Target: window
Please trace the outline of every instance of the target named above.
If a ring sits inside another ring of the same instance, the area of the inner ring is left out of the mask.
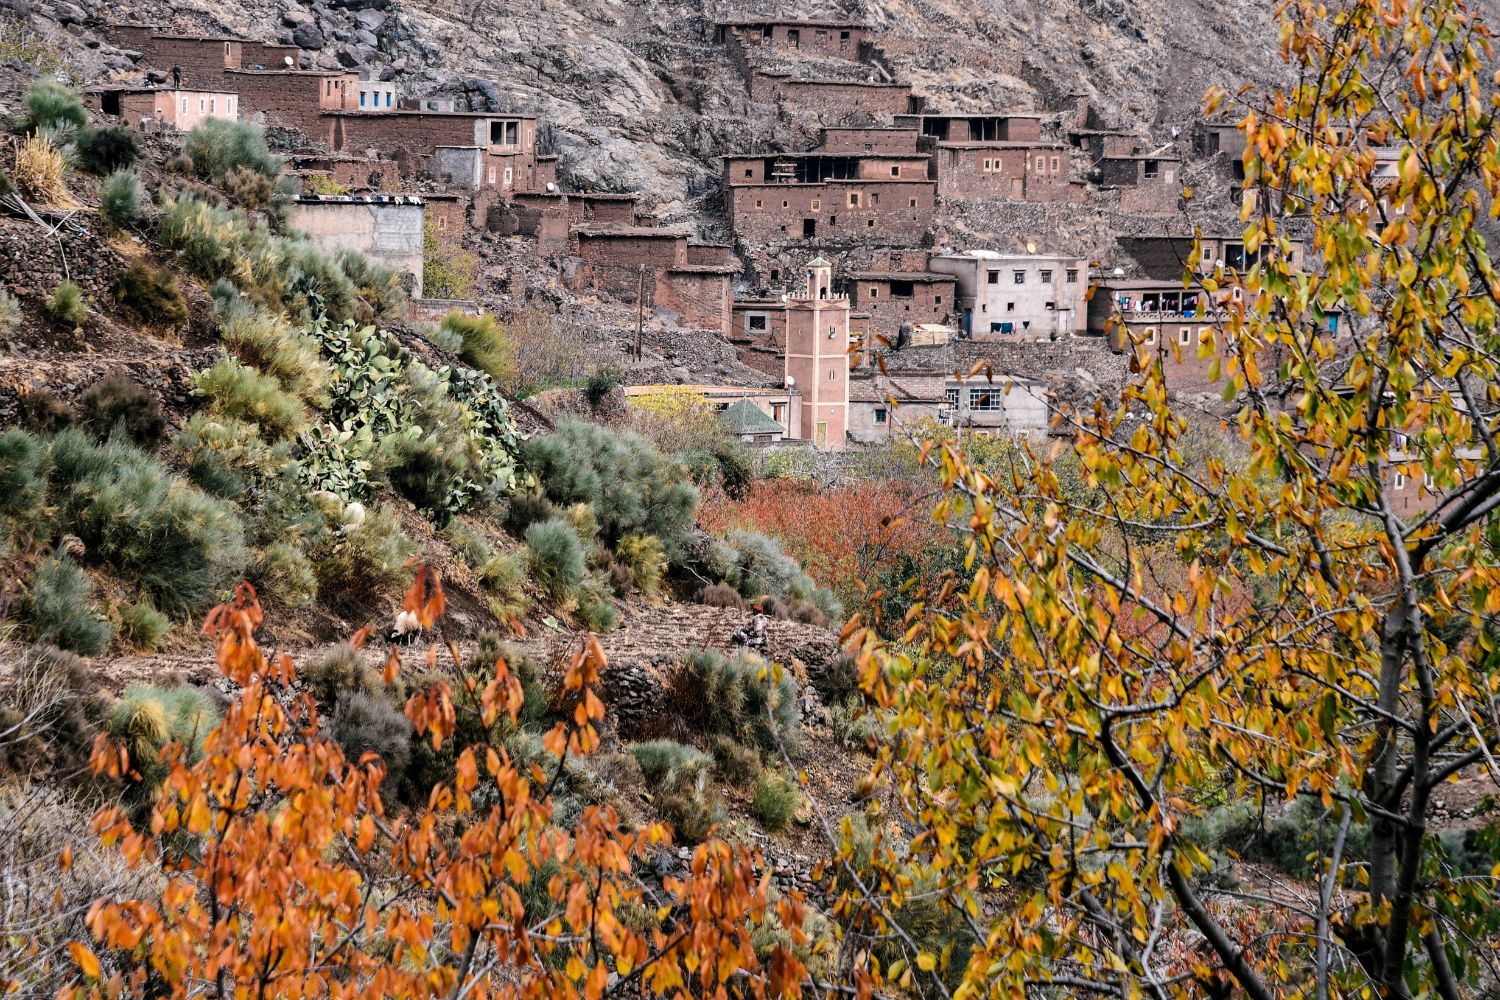
[[[786,199],[783,202],[783,209],[789,208],[789,203]]]
[[[1054,174],[1058,173],[1060,169],[1060,161],[1058,156],[1052,156],[1050,163],[1051,172]]]
[[[988,172],[992,171],[992,159],[983,159],[983,171]]]
[[[205,111],[206,103],[204,98],[200,97],[199,102],[199,111],[201,115]]]
[[[960,396],[960,390],[956,388],[946,388],[945,393],[946,399],[950,407],[957,408]]]
[[[1156,333],[1155,328],[1146,328],[1143,332],[1143,342],[1148,345],[1154,344],[1156,340]]]
[[[755,209],[762,209],[764,205],[763,200],[756,199],[755,204]]]
[[[513,181],[513,167],[506,167],[504,171],[504,183],[509,186]]]
[[[488,180],[491,185],[495,184],[496,180],[496,171],[494,167],[490,167],[488,173]]]
[[[748,329],[753,332],[763,332],[767,330],[767,317],[763,315],[753,315],[748,317]]]
[[[1016,302],[1007,302],[1006,307],[1006,312],[1011,313],[1015,311]]]
[[[873,229],[875,225],[875,219],[867,219],[867,228]]]
[[[1146,160],[1144,163],[1144,176],[1149,179],[1153,179],[1157,177],[1159,172],[1159,162],[1155,160]]]
[[[836,226],[838,223],[838,216],[834,215],[829,217],[829,222],[830,226]]]
[[[1405,488],[1406,484],[1406,478],[1404,474],[1398,471],[1394,475],[1394,488],[1399,491]]]
[[[1006,335],[1013,334],[1015,330],[1013,322],[1006,321],[997,324],[992,323],[991,327],[992,331],[998,328],[999,332]]]
[[[1175,175],[1173,169],[1167,169],[1164,174],[1164,182],[1168,184],[1173,183]]]
[[[887,411],[883,408],[876,408],[874,411],[874,422],[877,424],[885,424],[887,421]]]
[[[1179,329],[1178,341],[1180,345],[1186,346],[1191,343],[1191,329],[1187,327],[1183,327]]]
[[[1042,269],[1039,273],[1040,281],[1045,284],[1050,284],[1052,281],[1053,272],[1049,269]]]
[[[848,203],[850,207],[858,207],[860,204],[860,192],[849,192]]]
[[[987,283],[991,285],[995,285],[999,284],[1000,272],[996,271],[989,271],[987,277]]]
[[[1435,481],[1434,476],[1430,473],[1424,473],[1423,480],[1423,484],[1426,489],[1431,490],[1435,488]]]
[[[744,178],[753,178],[753,168],[747,167],[744,171]]]
[[[1049,312],[1055,311],[1055,302],[1051,301],[1046,301],[1044,309]]]
[[[772,403],[772,418],[778,422],[784,425],[786,413],[787,404],[781,403]]]
[[[942,295],[934,295],[934,305],[942,305]]]
[[[900,165],[894,165],[890,168],[891,176],[894,177],[900,177]]]
[[[182,98],[181,105],[182,103],[181,112],[185,116],[188,112],[188,98]]]
[[[359,107],[364,108],[366,105],[367,96],[365,91],[361,91],[359,97]]]
[[[1075,268],[1070,268],[1065,270],[1065,282],[1069,284],[1076,284],[1078,279],[1078,270]]]
[[[1202,248],[1201,255],[1201,259],[1205,262],[1210,261],[1213,257],[1212,247],[1206,245]]]
[[[803,238],[812,238],[816,236],[817,228],[816,220],[810,219],[803,219]]]
[[[385,95],[385,106],[389,108],[392,104],[393,93],[389,91]]]
[[[914,294],[914,283],[910,281],[900,280],[890,282],[890,293],[893,298],[911,298]]]
[[[1045,168],[1045,156],[1037,156],[1035,159],[1035,168],[1037,172],[1044,172]]]
[[[870,205],[875,206],[879,204],[879,193],[872,193],[870,199]]]
[[[214,115],[217,111],[217,101],[216,97],[211,97],[209,100],[209,112]]]
[[[851,37],[850,31],[846,30],[842,30],[840,33],[840,42],[848,42]]]
[[[1025,283],[1025,278],[1026,272],[1023,270],[1015,270],[1013,273],[1013,283],[1016,285],[1021,285]]]
[[[811,202],[811,210],[816,212],[821,210],[821,199],[813,199]]]
[[[969,393],[969,410],[977,412],[997,412],[1003,409],[1002,392],[997,388],[970,388]]]
[[[832,382],[836,380],[837,374],[837,370],[830,370],[828,374],[828,381]]]
[[[872,300],[878,299],[879,295],[879,291],[878,287],[872,286],[869,289],[869,298]]]
[[[800,31],[797,29],[789,29],[787,36],[788,42],[794,47],[800,47]]]
[[[915,198],[910,198],[910,208],[918,208],[918,200]]]

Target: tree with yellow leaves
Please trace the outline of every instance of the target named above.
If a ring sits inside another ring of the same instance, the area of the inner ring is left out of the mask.
[[[1500,108],[1488,32],[1461,0],[1282,0],[1282,45],[1295,85],[1245,106],[1247,268],[1192,278],[1227,317],[1201,343],[1250,459],[1244,468],[1183,458],[1187,414],[1168,391],[1161,360],[1145,357],[1117,407],[1063,415],[1091,491],[1063,491],[1047,456],[1024,454],[1002,469],[979,469],[952,445],[930,451],[951,494],[937,512],[968,534],[968,575],[962,601],[917,605],[899,645],[865,636],[864,685],[890,715],[890,743],[881,757],[908,845],[848,843],[839,864],[845,913],[887,981],[915,985],[934,995],[1355,997],[1461,997],[1499,981],[1494,827],[1467,832],[1468,858],[1435,825],[1435,803],[1450,781],[1493,793],[1500,778],[1500,282],[1482,228],[1500,209]],[[1284,831],[1296,819],[1300,875],[1244,864],[1211,831],[1229,808]],[[910,926],[938,902],[955,931],[937,948]],[[1307,263],[1292,253],[1292,219],[1311,233]]]

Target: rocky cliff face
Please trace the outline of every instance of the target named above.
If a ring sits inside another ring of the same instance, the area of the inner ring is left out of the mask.
[[[939,109],[1063,110],[1081,93],[1110,121],[1151,129],[1159,137],[1192,118],[1204,89],[1213,83],[1268,82],[1279,73],[1270,0],[859,0],[824,5],[658,0],[496,0],[250,0],[232,5],[216,0],[40,0],[38,11],[72,21],[138,20],[294,42],[314,52],[317,65],[365,67],[415,93],[447,92],[477,107],[532,111],[545,117],[566,179],[583,188],[643,191],[667,219],[690,219],[711,227],[717,184],[717,157],[731,151],[795,146],[809,138],[749,102],[739,75],[712,38],[711,25],[720,18],[770,15],[857,17],[878,26],[888,68]]]

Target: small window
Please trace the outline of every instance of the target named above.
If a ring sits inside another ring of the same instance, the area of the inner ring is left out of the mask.
[[[887,411],[883,408],[876,408],[874,411],[874,422],[877,424],[885,424],[887,421]]]
[[[1405,488],[1406,484],[1406,478],[1404,474],[1398,471],[1394,475],[1394,488],[1399,491]]]
[[[1007,302],[1006,307],[1006,312],[1011,313],[1015,311],[1016,302]]]
[[[748,317],[748,328],[750,331],[763,332],[767,329],[767,317],[758,315]]]
[[[1042,269],[1039,275],[1041,283],[1048,284],[1052,283],[1053,272],[1049,269]]]
[[[762,200],[757,199],[755,202],[755,209],[761,209],[765,206]]]
[[[870,198],[870,202],[871,206],[875,206],[879,204],[879,193],[872,193]]]
[[[941,295],[934,295],[934,305],[942,305],[943,300]]]
[[[910,208],[918,208],[918,200],[915,198],[910,198]]]
[[[1069,284],[1076,284],[1078,279],[1078,270],[1075,268],[1070,268],[1065,270],[1065,282]]]
[[[1023,270],[1015,270],[1013,273],[1013,283],[1016,285],[1021,285],[1025,283],[1025,278],[1026,272]]]
[[[1183,327],[1179,329],[1178,339],[1181,346],[1188,346],[1191,342],[1191,329],[1187,327]]]
[[[1037,172],[1045,172],[1045,156],[1037,156],[1035,162],[1035,168]]]
[[[983,162],[982,170],[989,173],[992,169],[992,160],[986,158]]]
[[[1051,301],[1047,301],[1044,307],[1046,311],[1050,312],[1055,311],[1055,302]]]
[[[873,218],[867,220],[867,228],[873,229],[875,225],[875,221]]]
[[[812,199],[811,204],[811,210],[816,212],[821,210],[821,199]]]
[[[835,215],[831,215],[829,219],[830,226],[836,226],[838,223],[838,217]]]
[[[890,169],[891,177],[900,177],[900,165],[893,165]]]
[[[366,105],[367,96],[365,92],[361,90],[359,97],[359,107],[364,108]]]
[[[753,178],[753,168],[747,167],[744,171],[744,178]]]
[[[504,183],[509,186],[513,181],[513,168],[507,167],[504,172]]]
[[[784,199],[782,208],[785,209],[789,208],[789,203],[786,199],[785,201]]]
[[[837,374],[837,370],[830,370],[828,374],[828,381],[835,381]]]
[[[206,103],[204,98],[200,97],[199,102],[199,111],[201,115],[205,111]]]
[[[1205,262],[1210,261],[1213,257],[1212,247],[1206,245],[1202,248],[1201,255],[1201,259]]]
[[[878,287],[873,286],[869,288],[869,298],[872,300],[879,298],[879,291]]]
[[[851,37],[850,31],[846,30],[842,30],[840,33],[840,42],[848,42]]]
[[[850,192],[848,198],[849,198],[848,203],[850,207],[858,207],[860,204],[860,192]]]
[[[1435,481],[1434,476],[1430,473],[1424,473],[1423,480],[1424,489],[1431,490],[1435,488]]]
[[[1149,179],[1153,179],[1157,177],[1159,173],[1159,162],[1155,160],[1147,160],[1144,164],[1144,176]]]
[[[385,96],[385,106],[389,108],[392,106],[393,93],[388,91]]]
[[[1052,156],[1050,164],[1051,168],[1051,172],[1055,174],[1059,172],[1060,168],[1060,161],[1058,156]]]
[[[951,407],[957,407],[959,402],[960,394],[960,390],[956,388],[947,388],[945,391],[946,400]]]
[[[209,100],[209,112],[214,115],[217,111],[217,101],[216,97],[211,97]]]
[[[1156,333],[1155,328],[1146,328],[1143,333],[1143,342],[1148,345],[1154,344],[1156,340]]]
[[[188,112],[188,98],[182,98],[181,105],[181,114],[186,115]]]
[[[999,285],[1000,272],[996,271],[988,271],[987,283],[991,285]]]

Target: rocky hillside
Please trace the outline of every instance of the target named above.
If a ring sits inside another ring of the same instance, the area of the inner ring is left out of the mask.
[[[69,21],[134,20],[283,40],[316,52],[320,66],[365,66],[413,91],[463,95],[478,107],[534,111],[552,125],[551,142],[563,158],[563,177],[581,188],[641,191],[669,218],[714,227],[718,155],[787,141],[775,123],[753,114],[740,78],[712,37],[711,25],[721,18],[776,14],[856,16],[878,26],[891,70],[939,110],[990,109],[1060,111],[1085,94],[1105,119],[1165,138],[1194,117],[1203,91],[1210,85],[1273,81],[1279,73],[1271,3],[1260,1],[1087,0],[961,3],[956,0],[875,0],[825,5],[718,4],[688,0],[544,0],[523,4],[482,0],[447,0],[422,4],[391,0],[257,0],[232,6],[212,0],[136,0],[109,6],[98,0],[40,0],[38,11]]]

